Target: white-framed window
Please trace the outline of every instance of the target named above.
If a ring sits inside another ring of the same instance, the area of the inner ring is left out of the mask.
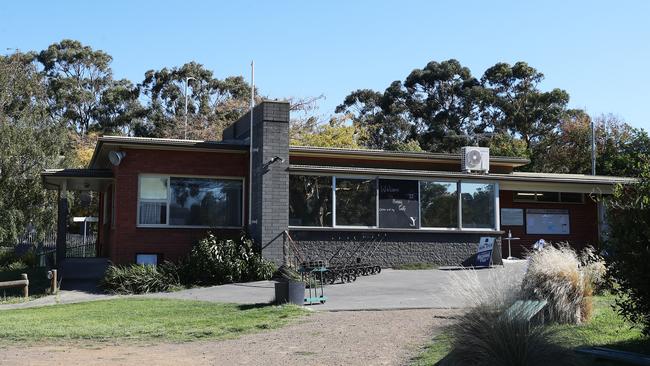
[[[335,177],[335,205],[336,209],[335,222],[335,226],[373,227],[377,226],[377,178],[359,178]]]
[[[203,177],[171,176],[143,174],[139,176],[138,201],[138,226],[145,227],[211,227],[238,228],[243,226],[243,179],[237,178]]]
[[[420,200],[421,222],[421,227],[440,229],[454,229],[459,228],[459,217],[458,190],[459,182],[455,181],[420,181]]]
[[[289,180],[290,212],[290,227],[324,227],[417,230],[459,230],[472,231],[499,230],[499,188],[498,183],[491,181],[464,179],[429,179],[344,175],[307,175],[291,174]]]

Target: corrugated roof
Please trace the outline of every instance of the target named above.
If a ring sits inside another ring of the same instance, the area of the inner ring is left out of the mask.
[[[127,137],[129,136],[103,136],[99,138],[89,165],[91,167],[95,167],[97,160],[104,145],[149,146],[153,148],[168,148],[191,149],[222,150],[228,150],[247,151],[249,147],[248,140],[227,140],[223,141],[171,139],[165,138]]]
[[[78,177],[83,178],[112,178],[114,173],[109,169],[47,169],[40,174],[45,177],[51,177],[74,178]]]
[[[143,144],[148,145],[166,145],[177,146],[200,147],[210,147],[221,148],[225,146],[228,147],[244,148],[248,146],[248,140],[226,140],[222,141],[200,140],[189,140],[181,139],[159,138],[136,137],[120,136],[103,136],[98,138],[98,142],[109,143]]]

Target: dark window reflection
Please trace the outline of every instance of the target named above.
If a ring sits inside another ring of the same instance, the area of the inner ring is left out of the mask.
[[[227,180],[204,178],[185,178],[171,177],[170,182],[171,192],[169,225],[200,226],[222,226],[231,227],[242,226],[242,182],[235,180]]]
[[[376,226],[376,221],[377,210],[376,203],[376,179],[371,179],[336,178],[336,224],[346,226]]]
[[[319,227],[332,226],[332,177],[304,176],[290,175],[289,180],[289,224],[293,226],[315,226]]]
[[[424,181],[420,183],[421,207],[421,227],[444,228],[458,228],[458,207],[457,182],[426,182]]]

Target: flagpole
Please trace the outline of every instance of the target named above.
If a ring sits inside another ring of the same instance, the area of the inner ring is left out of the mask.
[[[248,201],[248,222],[249,232],[252,236],[252,233],[250,233],[252,221],[252,190],[253,168],[253,151],[254,153],[253,144],[253,110],[255,103],[254,65],[254,59],[251,63],[251,89],[250,112],[249,141],[249,180],[248,184],[249,188]]]

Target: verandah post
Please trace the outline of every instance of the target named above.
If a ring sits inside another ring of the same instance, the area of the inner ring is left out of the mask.
[[[59,265],[64,261],[66,254],[67,219],[68,212],[67,191],[67,182],[64,180],[61,184],[59,191],[58,200],[57,230],[56,243],[56,264]]]

